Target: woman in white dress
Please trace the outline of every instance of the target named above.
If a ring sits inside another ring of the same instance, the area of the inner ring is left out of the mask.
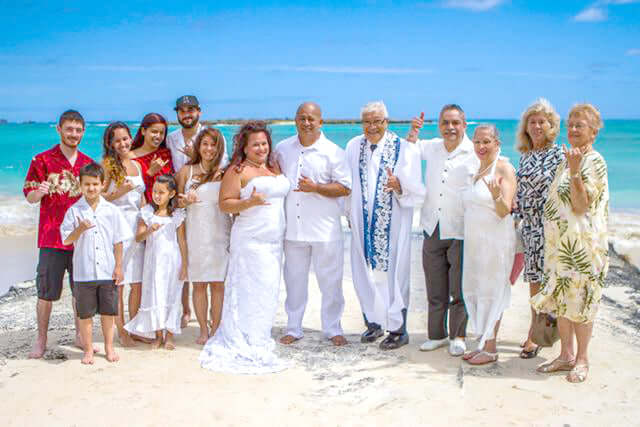
[[[270,133],[264,122],[253,121],[243,125],[234,138],[235,148],[231,163],[224,175],[220,195],[220,207],[223,211],[237,215],[231,230],[229,268],[226,280],[223,311],[220,326],[213,337],[208,340],[199,358],[202,367],[212,370],[231,373],[252,374],[275,372],[285,369],[289,365],[276,355],[271,331],[278,304],[285,224],[284,209],[284,199],[289,190],[289,181],[282,175],[276,162],[272,160],[271,139]]]
[[[210,127],[202,130],[195,139],[192,158],[179,172],[176,177],[181,206],[186,206],[186,234],[189,257],[188,262],[188,276],[193,285],[193,303],[197,320],[200,327],[200,334],[195,343],[203,345],[219,326],[223,303],[224,291],[224,280],[226,275],[229,256],[229,237],[231,226],[231,217],[219,209],[218,203],[222,174],[220,165],[224,150],[224,139],[219,130]],[[211,288],[211,304],[210,308],[211,326],[210,332],[207,320],[208,305],[207,294],[207,287]]]
[[[479,365],[496,362],[498,358],[496,343],[498,330],[503,313],[510,303],[510,275],[515,254],[516,239],[513,219],[511,215],[511,207],[516,187],[515,170],[506,158],[500,156],[500,142],[497,129],[492,125],[482,125],[476,127],[473,139],[475,153],[480,160],[480,166],[472,186],[463,194],[464,212],[463,286],[464,303],[469,317],[468,330],[478,336],[478,347],[473,351],[466,353],[462,358],[472,365]]]
[[[104,198],[120,208],[131,229],[132,235],[135,236],[138,216],[141,208],[145,203],[144,193],[145,186],[138,163],[132,160],[133,155],[131,151],[132,139],[128,126],[122,122],[113,122],[105,130],[103,137],[103,166],[106,173]],[[124,328],[124,305],[123,298],[124,290],[123,285],[128,284],[132,287],[129,296],[129,315],[132,319],[137,313],[140,304],[144,249],[144,245],[135,241],[134,236],[130,240],[123,242],[123,268],[124,278],[118,289],[118,315],[115,320],[121,345],[127,347],[136,345]]]

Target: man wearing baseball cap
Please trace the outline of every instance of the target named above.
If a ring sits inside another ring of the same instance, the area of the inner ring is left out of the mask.
[[[177,99],[175,109],[181,128],[169,133],[166,140],[167,146],[171,152],[174,169],[177,173],[190,159],[190,154],[197,135],[204,127],[199,121],[201,114],[200,104],[196,96],[192,95],[184,95]],[[191,313],[189,301],[189,282],[184,282],[182,297],[183,312],[181,326],[186,327],[190,319]],[[226,142],[223,135],[223,143],[224,151],[220,166],[225,166],[228,162],[228,158],[226,148]]]
[[[167,145],[171,152],[173,165],[176,172],[180,170],[189,160],[189,154],[197,135],[204,127],[199,121],[201,114],[200,104],[196,96],[192,95],[184,95],[177,99],[175,109],[181,128],[172,132],[167,135]],[[221,165],[227,165],[228,159],[226,148],[226,141],[224,141],[224,152]]]

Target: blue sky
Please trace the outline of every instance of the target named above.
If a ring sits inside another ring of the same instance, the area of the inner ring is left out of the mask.
[[[640,0],[546,1],[489,0],[272,2],[220,1],[207,2],[169,1],[22,1],[17,3],[0,0],[3,31],[0,41],[0,119],[52,121],[66,108],[77,108],[90,120],[137,119],[154,110],[174,118],[172,107],[178,95],[195,94],[200,98],[206,118],[291,117],[300,102],[311,99],[321,103],[326,118],[357,118],[360,106],[369,100],[384,99],[393,118],[409,118],[421,110],[433,118],[443,103],[458,102],[472,118],[516,118],[533,99],[543,96],[551,100],[563,116],[574,102],[590,101],[599,107],[606,118],[640,118]]]

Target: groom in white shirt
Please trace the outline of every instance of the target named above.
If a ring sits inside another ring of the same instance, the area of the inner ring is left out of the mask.
[[[423,256],[423,266],[425,274],[428,304],[428,338],[419,349],[423,351],[430,351],[449,344],[449,353],[453,356],[461,356],[466,350],[465,341],[467,318],[462,291],[462,260],[464,229],[463,218],[462,193],[472,183],[472,178],[479,166],[479,161],[474,152],[473,144],[466,134],[466,123],[465,114],[461,107],[455,104],[448,104],[443,107],[439,116],[439,129],[442,137],[428,140],[417,140],[419,131],[424,123],[424,113],[418,118],[414,119],[407,140],[416,143],[421,153],[421,159],[427,161],[427,168],[425,176],[426,196],[421,211],[421,226],[424,231]]]
[[[351,175],[346,163],[344,151],[325,137],[321,130],[323,121],[320,107],[311,101],[299,105],[295,119],[297,134],[280,142],[274,149],[281,169],[290,181],[292,189],[285,200],[286,220],[284,276],[287,293],[285,307],[288,317],[286,334],[279,341],[284,344],[291,344],[303,337],[302,322],[307,301],[309,269],[312,263],[322,295],[321,318],[323,333],[336,346],[347,344],[340,322],[344,307],[344,298],[342,290],[343,266],[344,262],[343,237],[340,220],[342,209],[340,198],[350,194],[351,184]]]

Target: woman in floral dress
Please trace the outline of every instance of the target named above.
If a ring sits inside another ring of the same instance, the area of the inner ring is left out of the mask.
[[[522,115],[518,128],[516,149],[521,153],[517,175],[516,208],[513,215],[520,220],[520,228],[523,241],[525,259],[524,280],[529,283],[530,296],[536,295],[540,290],[543,275],[544,245],[543,210],[550,184],[554,179],[557,168],[563,157],[561,149],[554,142],[560,130],[560,117],[546,99],[541,98],[528,107]],[[522,345],[521,358],[528,359],[536,357],[541,348],[531,340],[536,312],[531,309],[531,322],[527,338]]]
[[[588,347],[609,264],[608,253],[607,228],[609,201],[607,166],[601,155],[592,148],[599,130],[603,127],[599,111],[590,104],[578,104],[571,109],[568,116],[567,127],[570,150],[563,147],[566,160],[561,163],[549,191],[549,195],[544,208],[545,254],[542,290],[530,300],[537,313],[550,313],[558,318],[558,329],[561,341],[561,353],[555,360],[537,367],[539,372],[570,371],[566,379],[571,382],[581,382],[585,380],[589,370]],[[577,353],[574,349],[574,336],[577,343]]]

